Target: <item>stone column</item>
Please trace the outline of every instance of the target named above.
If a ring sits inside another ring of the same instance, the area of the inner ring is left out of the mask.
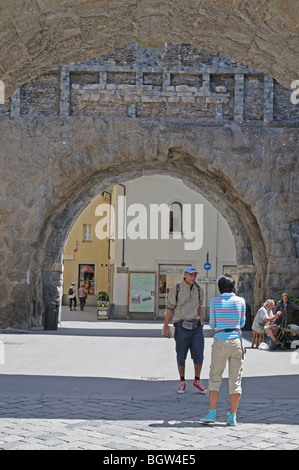
[[[244,117],[244,75],[242,74],[235,74],[235,88],[234,93],[235,91],[234,102],[234,120],[239,121],[243,121]]]
[[[273,111],[274,91],[274,83],[272,78],[265,74],[264,79],[264,121],[267,122],[273,121]]]
[[[143,72],[136,72],[136,86],[138,86],[138,87],[143,85]]]
[[[21,112],[21,87],[20,87],[12,94],[11,99],[11,111],[10,115],[12,119],[13,118],[20,116]]]
[[[70,116],[70,72],[68,71],[61,71],[60,88],[60,115],[66,117]]]
[[[136,103],[134,102],[129,102],[128,107],[128,116],[134,118],[136,117]]]
[[[107,71],[101,71],[99,74],[99,83],[103,85],[106,85],[107,83]]]
[[[170,73],[163,73],[163,90],[165,90],[165,88],[170,86]]]
[[[202,76],[202,87],[203,87],[207,90],[209,91],[210,89],[210,74],[206,73],[205,72]]]
[[[223,116],[223,107],[222,103],[216,103],[215,108],[215,119],[218,120],[222,120]]]

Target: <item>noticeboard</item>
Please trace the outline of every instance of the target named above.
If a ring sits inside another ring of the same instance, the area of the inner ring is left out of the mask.
[[[156,273],[152,272],[129,272],[128,299],[128,312],[140,312],[155,313],[156,299]]]

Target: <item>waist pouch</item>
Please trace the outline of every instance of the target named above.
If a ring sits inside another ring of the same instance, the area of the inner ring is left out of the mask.
[[[199,322],[197,320],[191,321],[189,321],[185,320],[181,322],[182,327],[189,330],[193,330],[197,328],[199,326]]]

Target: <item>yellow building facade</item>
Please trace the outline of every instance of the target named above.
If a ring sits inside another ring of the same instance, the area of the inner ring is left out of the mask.
[[[110,240],[106,239],[102,240],[96,237],[95,230],[98,219],[95,215],[97,205],[109,202],[110,198],[109,190],[105,192],[94,198],[82,212],[76,220],[70,232],[64,249],[63,260],[63,304],[68,305],[68,291],[72,282],[75,282],[76,293],[82,282],[88,293],[88,297],[87,301],[88,305],[96,305],[96,295],[101,291],[109,292],[109,287]]]

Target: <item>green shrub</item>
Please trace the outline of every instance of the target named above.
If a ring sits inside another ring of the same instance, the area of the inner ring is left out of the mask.
[[[107,293],[103,291],[100,291],[97,296],[97,300],[100,301],[109,301],[109,297]]]

